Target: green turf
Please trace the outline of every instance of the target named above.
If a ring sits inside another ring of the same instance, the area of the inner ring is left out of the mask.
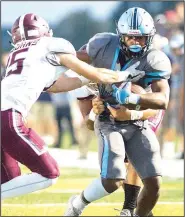
[[[70,190],[79,192],[85,188],[94,178],[98,177],[98,170],[88,170],[72,168],[68,169],[66,168],[61,170],[61,176],[58,181],[55,185],[51,187],[41,191],[27,195],[15,198],[9,199],[4,200],[2,204],[2,215],[5,216],[62,216],[63,213],[66,207],[66,204],[70,196],[77,193],[67,193],[61,191],[66,191]],[[121,189],[111,195],[104,198],[93,203],[88,207],[84,211],[83,215],[90,216],[115,216],[119,213],[113,209],[116,208],[121,208],[121,204],[113,204],[116,203],[121,203],[124,199],[124,195]],[[160,202],[182,202],[184,197],[183,192],[183,179],[170,179],[164,178],[163,181],[161,193]],[[184,212],[183,204],[172,204],[157,204],[154,210],[154,214],[160,216],[183,216]],[[109,204],[105,204],[105,206],[99,206],[99,202],[111,203]],[[24,167],[23,172],[27,171]]]

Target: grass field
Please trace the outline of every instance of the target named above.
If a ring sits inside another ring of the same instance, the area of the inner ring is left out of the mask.
[[[89,171],[82,169],[70,168],[61,168],[61,176],[58,181],[55,185],[51,187],[41,191],[27,195],[11,199],[4,200],[1,206],[1,215],[4,216],[62,216],[66,207],[66,203],[71,195],[80,193],[91,181],[99,175],[97,170],[89,170]],[[160,199],[154,210],[154,215],[159,216],[184,216],[184,209],[183,200],[184,196],[183,189],[183,179],[178,179],[174,180],[165,178],[162,187],[162,191]],[[119,190],[111,195],[104,198],[93,203],[86,208],[83,213],[83,216],[114,216],[119,215],[118,211],[115,211],[114,208],[120,209],[122,205],[122,201],[124,200],[124,195],[121,188]],[[25,168],[23,168],[23,172],[26,172]]]

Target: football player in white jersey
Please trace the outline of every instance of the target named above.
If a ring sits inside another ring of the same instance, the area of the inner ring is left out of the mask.
[[[142,8],[134,7],[124,12],[118,21],[117,34],[109,33],[99,33],[90,39],[87,45],[86,52],[77,53],[77,56],[87,62],[92,64],[97,67],[104,67],[114,69],[122,69],[124,75],[124,70],[139,60],[141,64],[136,68],[142,71],[141,77],[135,76],[130,77],[131,81],[150,91],[145,94],[138,94],[132,93],[129,83],[120,85],[121,87],[114,85],[98,85],[100,96],[104,101],[105,105],[109,104],[115,108],[119,108],[121,104],[128,104],[134,108],[151,109],[167,109],[169,98],[169,87],[168,82],[171,72],[171,65],[167,56],[161,51],[152,48],[152,40],[155,33],[156,32],[154,22],[150,14]],[[90,203],[114,192],[122,185],[126,177],[126,169],[124,163],[125,153],[142,180],[143,184],[143,188],[138,197],[135,214],[141,216],[148,216],[158,200],[160,192],[160,186],[162,173],[161,168],[161,160],[159,144],[155,134],[148,124],[148,122],[143,120],[143,111],[135,111],[129,119],[124,121],[117,121],[116,118],[110,118],[110,111],[107,107],[104,112],[96,118],[94,127],[97,138],[98,136],[99,153],[101,169],[101,176],[93,181],[80,195],[71,197],[69,201],[65,216],[76,216],[80,215],[85,207]],[[126,216],[121,211],[120,216]]]
[[[17,18],[11,29],[12,43],[14,47],[10,52],[6,69],[6,74],[1,84],[2,91],[1,100],[1,118],[2,122],[1,129],[2,140],[1,147],[2,154],[1,169],[1,198],[3,199],[17,196],[33,192],[47,187],[55,183],[59,175],[59,169],[55,160],[50,155],[46,149],[44,142],[33,130],[25,126],[24,120],[31,107],[38,98],[42,91],[47,90],[51,92],[59,92],[71,90],[80,87],[90,80],[102,83],[108,83],[117,82],[125,79],[113,71],[102,68],[96,68],[81,61],[76,57],[76,53],[72,44],[65,39],[52,37],[52,31],[49,27],[48,23],[42,18],[34,14],[29,13],[21,16]],[[21,174],[18,162],[28,167],[33,172],[27,175],[21,175]],[[73,78],[68,77],[64,74],[69,68],[77,72],[80,76]],[[129,72],[127,69],[127,76],[129,76]],[[139,74],[136,69],[134,73]]]

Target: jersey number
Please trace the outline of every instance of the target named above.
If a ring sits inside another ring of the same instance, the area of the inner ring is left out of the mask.
[[[23,68],[23,62],[26,56],[27,55],[25,55],[29,48],[24,48],[20,50],[18,50],[12,53],[12,55],[10,55],[8,60],[6,72],[6,76],[8,76],[12,74],[20,74],[22,72]]]

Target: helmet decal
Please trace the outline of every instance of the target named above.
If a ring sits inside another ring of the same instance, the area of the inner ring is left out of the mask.
[[[19,30],[20,32],[21,40],[25,40],[25,35],[23,23],[24,21],[25,15],[22,15],[19,19]]]

